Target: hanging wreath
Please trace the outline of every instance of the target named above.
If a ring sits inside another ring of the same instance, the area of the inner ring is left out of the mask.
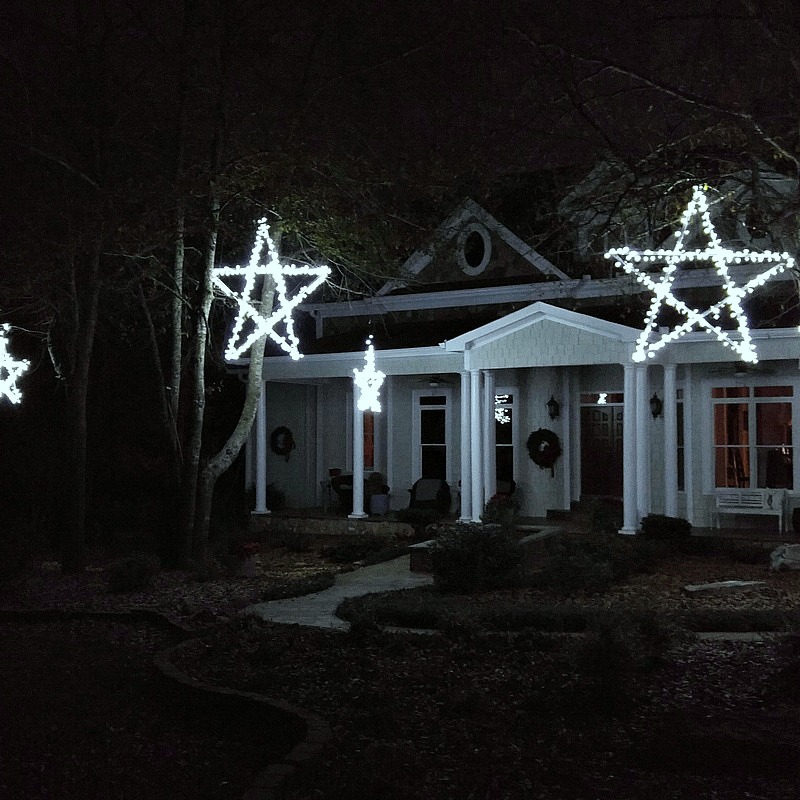
[[[270,439],[270,446],[272,451],[278,455],[283,456],[288,462],[291,451],[296,447],[291,431],[286,426],[278,426],[272,433]]]
[[[530,434],[527,441],[527,447],[530,457],[539,467],[543,469],[550,468],[553,475],[554,471],[554,464],[562,452],[560,441],[557,435],[552,430],[540,429]]]

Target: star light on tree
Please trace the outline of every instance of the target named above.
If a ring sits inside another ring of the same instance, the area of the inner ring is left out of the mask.
[[[753,345],[747,320],[742,307],[742,299],[772,277],[794,266],[794,260],[787,252],[779,253],[768,251],[732,250],[722,246],[710,218],[708,202],[702,188],[695,185],[692,197],[682,217],[680,229],[675,232],[676,241],[673,249],[664,249],[639,251],[624,247],[611,249],[605,254],[605,258],[614,258],[618,266],[633,276],[654,295],[632,358],[637,361],[653,358],[659,350],[694,329],[704,329],[712,333],[722,343],[736,352],[743,362],[755,363],[759,360]],[[691,308],[673,294],[672,287],[679,264],[697,261],[711,261],[722,280],[723,299],[703,311]],[[669,331],[651,341],[656,328],[658,316],[664,305],[669,305],[685,317],[685,321]],[[731,264],[761,264],[770,266],[741,286],[737,285],[728,273]],[[704,249],[686,250],[689,227],[695,217],[699,217],[700,224],[709,241]],[[724,310],[734,322],[740,338],[735,339],[718,322]],[[643,271],[639,265],[662,262],[665,266],[659,276]]]
[[[237,303],[237,315],[225,351],[225,358],[230,361],[238,359],[262,336],[267,335],[296,361],[303,356],[298,349],[299,341],[295,334],[292,313],[295,308],[330,276],[330,268],[325,266],[281,264],[269,232],[269,227],[265,218],[259,220],[250,262],[245,266],[213,268],[212,281],[217,288]],[[260,302],[259,278],[275,281],[276,307],[269,314],[259,308]],[[294,286],[292,295],[285,279],[299,276],[310,277],[311,281]],[[244,278],[244,285],[241,291],[234,290],[223,279]],[[275,329],[279,326],[283,327],[283,335]]]
[[[0,328],[0,398],[5,397],[12,403],[16,404],[21,402],[22,394],[16,383],[17,379],[29,369],[29,361],[23,359],[15,360],[8,350],[8,334],[11,327],[7,324],[3,324]]]
[[[383,372],[375,369],[375,354],[371,335],[367,340],[367,347],[365,353],[365,366],[360,370],[354,368],[354,382],[360,391],[357,401],[357,406],[360,411],[372,411],[377,413],[382,411],[379,395],[380,389],[386,376]]]

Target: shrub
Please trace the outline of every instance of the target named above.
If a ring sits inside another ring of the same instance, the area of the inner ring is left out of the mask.
[[[495,494],[485,505],[481,519],[484,524],[498,524],[507,529],[513,530],[515,527],[516,516],[519,509],[519,504],[515,501],[511,495],[503,494]]]
[[[510,532],[502,530],[500,526],[480,525],[457,525],[436,540],[430,549],[434,582],[437,588],[446,591],[468,591],[506,586],[510,573],[522,560],[523,550],[519,542]]]
[[[320,552],[323,557],[335,563],[341,564],[364,560],[373,555],[385,549],[385,540],[377,537],[370,537],[353,540],[322,548]]]
[[[650,514],[641,520],[641,535],[645,538],[677,543],[687,539],[691,534],[691,525],[686,519],[656,514]]]
[[[440,515],[437,511],[432,509],[408,508],[398,510],[396,513],[397,520],[410,525],[414,531],[413,541],[416,542],[424,541],[431,537],[426,536],[426,531],[429,526],[436,522]]]
[[[276,546],[283,547],[287,550],[294,553],[304,553],[309,552],[312,548],[312,537],[307,531],[287,531],[279,534],[275,537],[274,542]]]
[[[150,554],[139,553],[133,554],[114,563],[109,572],[108,581],[109,592],[122,593],[146,590],[151,586],[154,578],[160,569],[160,562],[157,556]]]

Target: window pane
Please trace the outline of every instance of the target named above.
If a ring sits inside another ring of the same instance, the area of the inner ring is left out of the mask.
[[[749,452],[746,447],[732,448],[717,447],[715,451],[715,487],[729,487],[746,488],[750,486]]]
[[[719,445],[745,445],[749,442],[748,419],[748,403],[731,403],[729,404],[715,404],[714,409],[714,444]]]
[[[496,478],[498,482],[513,481],[513,448],[509,447],[499,447],[496,451]]]
[[[423,396],[419,398],[419,404],[422,406],[446,406],[446,397],[442,396]]]
[[[441,444],[445,443],[445,409],[424,409],[421,413],[421,444]]]
[[[793,461],[791,448],[757,448],[758,472],[758,488],[793,488]]]
[[[754,393],[756,397],[793,397],[793,387],[789,386],[762,386],[760,387],[755,387]]]
[[[502,423],[496,419],[495,422],[495,430],[496,444],[501,445],[508,445],[512,444],[512,433],[513,429],[512,418],[512,409],[503,409],[506,413],[506,421]]]
[[[712,389],[712,398],[731,398],[750,397],[750,387],[718,387]]]
[[[756,417],[757,445],[791,445],[791,403],[756,403]]]
[[[426,445],[421,448],[421,477],[426,478],[433,478],[446,479],[446,447],[441,445]]]
[[[375,464],[374,453],[374,441],[375,417],[373,412],[365,412],[363,417],[364,433],[363,441],[364,465],[364,469],[374,469]]]

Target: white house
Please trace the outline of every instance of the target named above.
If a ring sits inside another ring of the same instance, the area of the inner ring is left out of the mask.
[[[743,490],[779,489],[749,501],[776,515],[764,524],[785,525],[800,497],[800,468],[793,456],[800,443],[793,419],[800,418],[800,338],[796,317],[774,310],[798,304],[793,270],[772,271],[763,287],[753,280],[777,260],[731,259],[722,266],[712,258],[692,258],[678,231],[673,240],[668,281],[659,262],[627,272],[608,263],[607,278],[569,277],[472,201],[467,201],[435,234],[430,248],[409,258],[402,279],[386,285],[376,297],[348,302],[305,304],[299,309],[315,319],[316,340],[304,342],[306,356],[297,362],[282,356],[265,358],[263,391],[248,454],[248,483],[255,488],[255,513],[268,513],[266,485],[275,483],[293,508],[325,505],[329,470],[358,471],[383,473],[394,510],[408,506],[408,490],[419,477],[443,477],[452,488],[453,510],[464,520],[478,520],[498,481],[514,480],[522,514],[539,517],[590,497],[619,498],[623,509],[622,532],[633,533],[649,512],[684,517],[697,527],[715,524],[719,503],[740,502]],[[364,365],[364,339],[374,336],[377,368],[385,373],[380,414],[356,411],[352,371]],[[654,314],[647,341],[666,340],[643,355],[644,310],[658,292],[673,294],[687,305],[667,308],[667,327]],[[563,451],[550,468],[534,464],[527,447],[530,435],[545,429],[556,435]],[[749,322],[718,297],[742,287],[753,288],[754,316]],[[720,336],[712,323],[689,325],[678,313],[685,307],[702,317],[702,308],[717,303],[712,315],[729,319]],[[296,447],[288,454],[272,452],[271,437],[278,427],[289,429]],[[745,363],[739,344],[749,337],[758,363]],[[756,318],[767,309],[784,327]],[[356,492],[354,516],[367,512]],[[637,271],[653,277],[644,284]],[[616,254],[620,266],[629,257]],[[724,524],[738,523],[734,514]]]

